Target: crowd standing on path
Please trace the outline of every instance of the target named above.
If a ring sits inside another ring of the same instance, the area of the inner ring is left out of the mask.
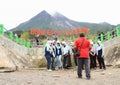
[[[99,64],[99,69],[104,69],[104,70],[106,69],[104,61],[104,49],[102,43],[99,41],[96,43],[91,40],[89,40],[86,38],[84,33],[81,33],[79,38],[74,41],[76,42],[70,42],[70,45],[66,42],[64,40],[60,42],[57,38],[49,40],[48,38],[45,48],[45,56],[47,63],[47,69],[48,71],[52,71],[57,69],[59,70],[64,69],[69,69],[72,67],[71,58],[72,54],[73,56],[74,61],[76,68],[77,66],[77,74],[78,78],[82,78],[83,74],[82,76],[82,70],[84,69],[86,73],[86,77],[87,79],[91,79],[91,69],[96,69]],[[80,55],[78,56],[75,55],[75,54],[78,49],[80,51]],[[57,67],[58,65],[58,68]]]

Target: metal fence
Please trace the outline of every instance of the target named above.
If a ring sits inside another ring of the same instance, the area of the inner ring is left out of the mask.
[[[5,26],[2,24],[0,24],[0,35],[3,35],[4,37],[5,33],[5,29],[6,31],[8,36],[10,40],[14,41],[15,42],[20,45],[24,45],[25,47],[30,48],[31,46],[31,45],[30,41],[27,41],[23,39],[16,34],[12,34],[14,33],[11,31],[9,31],[3,27]]]
[[[102,42],[109,40],[115,37],[119,37],[120,35],[120,27],[118,25],[116,28],[111,31],[109,31],[106,33],[101,32],[100,35],[99,33],[97,37],[96,35],[95,42],[97,42],[99,40]]]

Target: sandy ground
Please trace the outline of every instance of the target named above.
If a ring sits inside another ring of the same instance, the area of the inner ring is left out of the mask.
[[[49,72],[44,68],[37,70],[39,69],[35,70],[25,70],[13,72],[7,73],[0,73],[0,85],[120,85],[120,68],[107,67],[107,69],[105,70],[101,70],[97,69],[95,70],[91,70],[91,74],[92,78],[89,80],[87,80],[85,76],[85,72],[83,69],[83,78],[81,79],[77,78],[77,73],[75,67],[74,69],[64,70],[65,69],[61,70],[58,70]]]

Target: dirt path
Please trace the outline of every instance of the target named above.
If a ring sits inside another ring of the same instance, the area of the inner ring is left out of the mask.
[[[46,69],[45,68],[40,70],[26,70],[14,72],[8,73],[0,73],[0,85],[120,85],[120,68],[114,68],[110,67],[103,71],[101,70],[98,71],[98,69],[96,70],[92,70],[91,73],[92,77],[91,80],[86,80],[85,73],[83,69],[83,79],[78,79],[76,74],[76,70],[75,69],[65,70],[59,70],[50,72],[46,71]]]

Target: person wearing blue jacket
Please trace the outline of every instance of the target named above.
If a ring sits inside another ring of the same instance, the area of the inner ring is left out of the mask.
[[[56,50],[56,54],[58,62],[58,69],[62,69],[62,47],[59,41],[57,41]]]
[[[46,46],[45,47],[45,51],[44,49],[45,53],[46,54],[44,54],[47,61],[47,69],[48,71],[52,71],[51,68],[52,68],[51,61],[53,56],[53,52],[54,53],[51,45],[51,41],[49,40],[48,39]]]

